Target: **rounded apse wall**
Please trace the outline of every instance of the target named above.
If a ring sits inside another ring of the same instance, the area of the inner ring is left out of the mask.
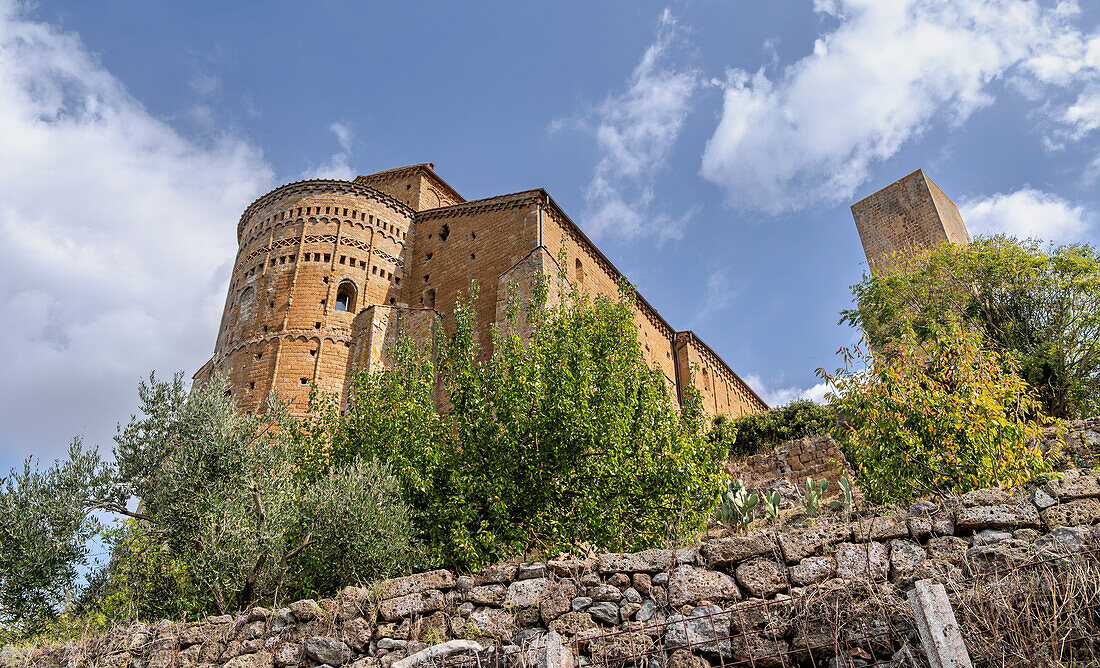
[[[344,385],[351,343],[351,321],[357,313],[373,305],[396,303],[403,279],[406,242],[413,213],[406,205],[369,187],[347,181],[313,180],[283,185],[251,203],[238,222],[238,249],[214,354],[220,369],[228,376],[231,393],[241,410],[256,411],[274,389],[295,413],[305,412],[310,385],[315,382],[321,390],[340,392]]]

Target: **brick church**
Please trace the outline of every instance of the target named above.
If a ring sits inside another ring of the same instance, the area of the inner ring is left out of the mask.
[[[492,328],[502,319],[509,294],[523,298],[535,275],[559,276],[559,257],[565,257],[565,276],[582,290],[616,296],[622,275],[546,192],[538,189],[468,201],[435,173],[433,164],[423,163],[358,177],[353,181],[319,179],[282,185],[247,206],[237,225],[238,250],[213,357],[194,376],[199,383],[211,375],[216,364],[228,377],[233,396],[241,410],[256,411],[274,389],[298,413],[304,412],[310,385],[345,396],[352,366],[376,367],[400,334],[424,340],[447,331],[455,305],[476,279],[481,291],[475,304],[482,349],[490,348]],[[663,373],[670,391],[681,402],[688,383],[697,387],[708,413],[735,417],[768,409],[764,401],[694,332],[676,330],[639,294],[633,308],[644,359]]]

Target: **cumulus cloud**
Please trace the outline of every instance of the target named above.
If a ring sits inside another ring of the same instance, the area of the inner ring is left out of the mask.
[[[773,408],[783,406],[797,400],[808,400],[821,404],[826,403],[825,394],[831,389],[827,383],[821,382],[808,387],[789,386],[783,387],[774,387],[772,383],[764,380],[760,375],[750,374],[743,378],[765,402]]]
[[[694,210],[672,215],[654,205],[656,177],[666,165],[689,111],[692,97],[701,83],[696,70],[679,68],[670,63],[668,56],[680,34],[676,21],[666,7],[660,18],[656,40],[646,51],[631,76],[628,89],[621,94],[609,96],[595,111],[593,120],[581,122],[594,135],[601,156],[585,194],[587,209],[584,218],[587,228],[595,237],[616,236],[628,239],[651,234],[663,239],[679,237],[687,220],[694,214]],[[550,132],[560,130],[562,122],[551,123]]]
[[[876,164],[892,156],[935,123],[962,124],[975,110],[993,102],[992,82],[1012,74],[1038,84],[1071,84],[1094,75],[1093,49],[1099,43],[1074,29],[1075,5],[1063,2],[1052,8],[1025,0],[816,0],[814,10],[837,21],[836,28],[818,38],[811,53],[771,78],[761,71],[729,70],[725,81],[722,116],[702,156],[701,175],[724,188],[730,204],[776,214],[817,204],[849,201]],[[1063,121],[1088,130],[1095,113],[1089,98],[1062,112]]]
[[[0,454],[8,464],[31,452],[44,457],[58,455],[75,432],[87,430],[88,438],[108,446],[115,422],[134,409],[137,381],[152,369],[193,371],[211,355],[235,247],[235,223],[245,203],[271,186],[274,178],[260,150],[240,138],[224,135],[196,143],[153,116],[90,54],[78,36],[29,19],[19,7],[0,2],[0,155],[0,229],[4,251],[0,271],[0,308],[5,312],[6,353],[0,360]]]
[[[347,180],[353,180],[357,175],[350,163],[354,133],[353,128],[347,122],[333,122],[329,127],[329,131],[333,133],[341,150],[331,155],[327,161],[319,165],[311,165],[298,176],[302,179],[317,178],[327,178]]]
[[[701,300],[692,318],[693,326],[697,326],[714,315],[729,308],[739,292],[732,282],[728,268],[721,268],[712,272],[708,277]]]
[[[1030,238],[1059,243],[1082,241],[1090,222],[1090,217],[1083,206],[1076,206],[1056,195],[1030,188],[1026,188],[1006,194],[998,193],[990,197],[964,201],[960,209],[963,218],[972,234],[991,234],[1004,233],[1023,238]]]

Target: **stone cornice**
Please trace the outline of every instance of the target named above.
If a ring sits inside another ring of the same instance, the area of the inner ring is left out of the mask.
[[[310,179],[286,184],[278,187],[259,197],[248,206],[240,217],[237,230],[238,241],[247,221],[259,210],[280,198],[293,194],[343,192],[362,196],[372,199],[388,207],[398,214],[411,219],[415,213],[413,209],[391,196],[358,182],[332,179]]]

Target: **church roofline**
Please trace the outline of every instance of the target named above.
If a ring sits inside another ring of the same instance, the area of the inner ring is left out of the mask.
[[[751,386],[718,354],[699,336],[692,330],[684,330],[677,332],[677,336],[682,334],[687,335],[688,341],[695,341],[699,346],[724,365],[729,372],[749,391],[751,395],[759,401],[765,408],[766,411],[771,409],[768,403],[759,396]]]
[[[246,208],[239,219],[237,230],[238,242],[244,228],[246,221],[259,209],[269,204],[279,197],[298,191],[306,192],[315,191],[330,191],[334,190],[354,193],[374,199],[391,208],[396,212],[411,218],[415,215],[415,210],[391,196],[367,185],[353,181],[334,179],[309,179],[289,183],[279,186],[258,197],[251,203]]]
[[[424,174],[445,190],[450,195],[461,203],[466,202],[466,198],[435,172],[433,163],[424,162],[393,168],[355,177],[356,183],[361,179],[366,183],[374,177],[382,177],[401,176],[412,173],[419,173]]]

